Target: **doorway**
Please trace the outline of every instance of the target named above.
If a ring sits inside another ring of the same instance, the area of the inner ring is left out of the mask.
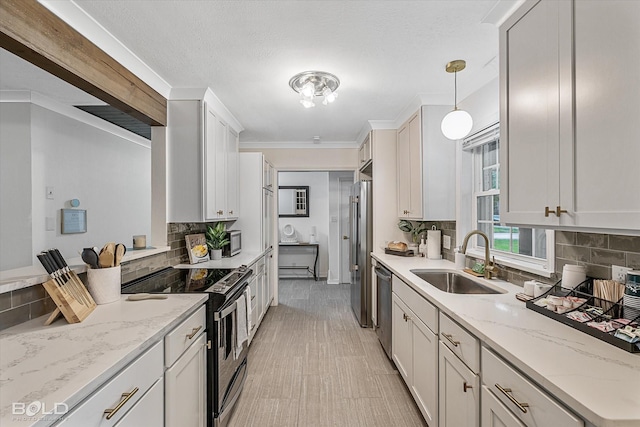
[[[340,270],[339,279],[340,283],[351,283],[350,246],[351,246],[350,229],[350,201],[351,191],[353,184],[353,179],[343,178],[339,178],[339,190],[340,194],[339,199],[339,233],[341,237],[340,244]]]

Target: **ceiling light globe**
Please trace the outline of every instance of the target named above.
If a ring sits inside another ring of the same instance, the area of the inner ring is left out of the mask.
[[[303,96],[310,98],[312,98],[315,94],[315,87],[312,82],[306,82],[308,83],[304,84],[300,92]]]
[[[300,102],[305,108],[310,108],[315,107],[315,103],[312,101],[308,99],[301,99]]]
[[[472,128],[473,122],[471,115],[467,111],[455,109],[447,114],[443,119],[441,123],[441,130],[445,137],[452,140],[458,140],[463,138],[468,135]]]

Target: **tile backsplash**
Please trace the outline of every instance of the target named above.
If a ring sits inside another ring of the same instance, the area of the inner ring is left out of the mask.
[[[204,233],[208,225],[213,225],[206,223],[169,223],[167,227],[167,240],[170,250],[166,252],[123,263],[122,268],[122,282],[124,283],[166,267],[189,262],[186,250],[185,235],[196,233]],[[55,304],[48,295],[41,284],[0,294],[0,330],[25,322],[29,320],[52,312],[55,308]],[[86,274],[79,274],[81,280],[86,284]]]
[[[520,286],[524,281],[534,279],[548,283],[557,281],[561,277],[563,266],[567,264],[577,264],[586,266],[588,276],[607,279],[611,278],[611,265],[618,265],[640,270],[640,237],[564,231],[555,231],[556,264],[555,271],[551,278],[541,277],[512,268],[503,268],[500,277]],[[168,244],[171,249],[166,252],[122,264],[122,281],[126,282],[166,267],[189,262],[185,242],[185,234],[204,233],[209,223],[169,223],[167,227]],[[40,284],[0,295],[0,330],[49,313],[55,309],[55,305]],[[450,236],[452,244],[450,249],[442,249],[443,258],[454,262],[453,246],[456,239],[456,224],[453,220],[440,222],[425,222],[430,229],[432,225],[441,230],[443,236]],[[82,274],[81,279],[86,282],[86,275]]]

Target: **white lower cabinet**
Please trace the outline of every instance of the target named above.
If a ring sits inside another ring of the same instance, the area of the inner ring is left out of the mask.
[[[147,392],[158,382],[162,383],[163,369],[163,347],[162,342],[158,342],[100,388],[82,403],[71,409],[69,414],[58,425],[69,427],[115,426],[123,417],[127,413],[140,405],[147,405],[146,399],[154,397]],[[160,411],[162,407],[161,400]]]
[[[430,427],[438,427],[438,337],[398,295],[397,290],[401,294],[414,293],[416,298],[422,298],[394,276],[392,299],[392,357],[402,377],[407,385],[423,416]],[[415,311],[419,311],[420,305],[425,303],[431,305],[425,300],[419,301]],[[407,299],[410,304],[417,300],[413,297]]]
[[[206,362],[206,334],[202,333],[165,373],[165,395],[166,399],[165,406],[165,427],[205,427],[207,410],[206,399],[206,377],[207,373]],[[146,424],[150,425],[160,425],[158,424]]]
[[[584,421],[578,418],[553,398],[513,368],[493,352],[483,347],[482,352],[482,361],[483,383],[489,391],[525,425],[539,427],[584,427]],[[483,416],[483,426],[492,424],[484,424],[484,413]]]
[[[475,427],[479,425],[480,382],[479,376],[471,371],[446,345],[441,342],[439,350],[439,427]]]
[[[164,414],[158,408],[162,408],[164,401],[164,389],[162,379],[159,379],[132,409],[124,415],[120,421],[115,426],[120,427],[159,426],[164,425]]]
[[[483,385],[481,393],[481,427],[527,427],[518,418],[505,407],[487,387]]]

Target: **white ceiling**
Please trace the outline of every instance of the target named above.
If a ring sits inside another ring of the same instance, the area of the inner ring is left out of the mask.
[[[453,105],[453,76],[443,70],[447,62],[456,59],[466,59],[467,67],[458,77],[458,99],[462,99],[497,76],[498,28],[482,20],[496,22],[516,1],[507,0],[339,1],[225,1],[75,0],[76,4],[128,48],[172,87],[210,87],[245,129],[240,136],[241,142],[310,142],[316,134],[324,141],[354,141],[368,120],[396,120],[418,95],[437,104],[445,101]],[[298,102],[298,95],[289,88],[288,81],[297,72],[316,69],[331,72],[340,78],[339,98],[332,105],[305,109]]]

